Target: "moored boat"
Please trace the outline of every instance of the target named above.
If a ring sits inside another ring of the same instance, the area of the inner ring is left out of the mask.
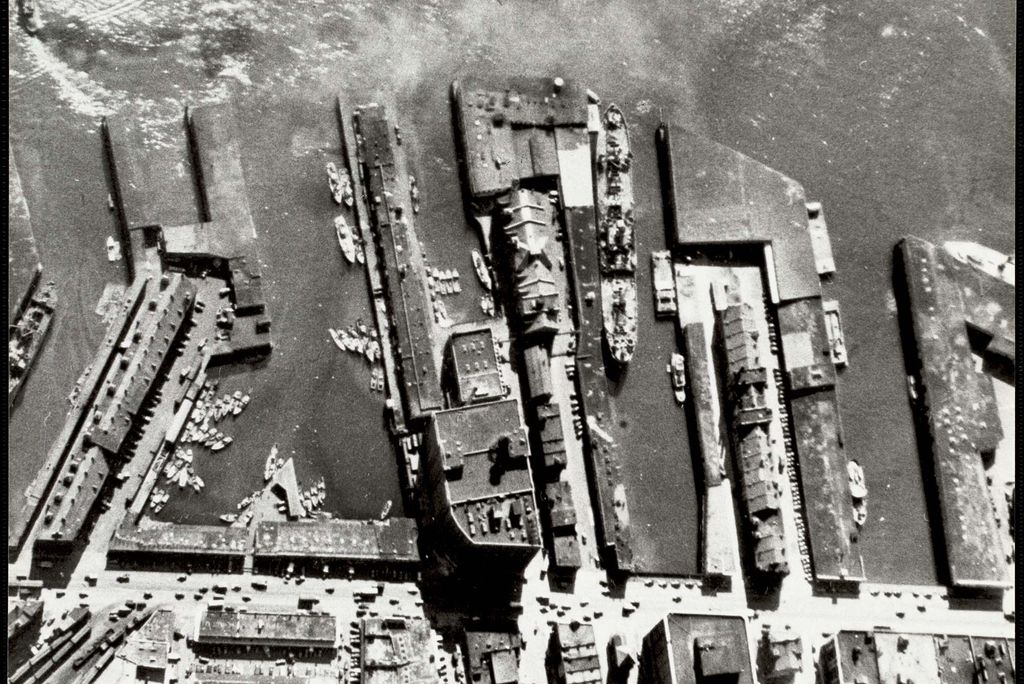
[[[334,220],[336,231],[337,239],[345,258],[350,264],[356,262],[356,246],[354,236],[351,228],[343,216],[337,215]]]
[[[328,177],[328,181],[333,201],[337,204],[341,205],[343,203],[344,195],[343,181],[339,172],[336,166],[333,162],[328,162],[326,166],[326,170]]]
[[[472,254],[473,258],[473,269],[476,270],[476,276],[483,288],[485,290],[489,291],[493,284],[490,281],[490,272],[487,268],[487,264],[483,260],[483,255],[477,250],[473,250]]]
[[[677,353],[673,353],[669,364],[667,370],[670,375],[673,389],[676,400],[681,406],[684,403],[686,394],[685,393],[686,380],[685,371],[685,360],[682,354]]]

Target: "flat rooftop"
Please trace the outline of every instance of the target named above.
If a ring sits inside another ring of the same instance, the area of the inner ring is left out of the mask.
[[[908,290],[909,310],[903,313],[910,319],[917,356],[917,370],[927,404],[921,406],[931,434],[931,448],[948,565],[949,580],[954,587],[985,589],[1006,586],[1009,578],[986,480],[982,453],[993,452],[1002,435],[991,376],[975,369],[968,329],[968,324],[989,332],[993,339],[1005,339],[1011,350],[1015,341],[1013,288],[993,277],[985,277],[936,246],[911,236],[900,242],[897,268],[901,269]]]
[[[762,243],[771,245],[775,263],[767,265],[774,270],[780,301],[820,296],[820,283],[807,224],[808,219],[803,188],[798,182],[734,150],[675,125],[667,125],[667,136],[662,136],[660,151],[663,176],[667,177],[669,193],[665,200],[669,208],[670,230],[677,244],[715,244],[720,245]]]
[[[281,522],[262,522],[256,527],[255,557],[300,557],[416,563],[420,561],[417,543],[418,530],[415,520],[407,518],[392,518],[386,521],[340,520]]]
[[[333,615],[305,613],[245,612],[237,611],[208,611],[201,616],[196,639],[201,643],[221,644],[263,642],[282,644],[311,645],[325,647],[334,647],[337,632],[336,619]]]
[[[126,520],[113,535],[109,548],[111,553],[125,553],[136,552],[231,556],[243,556],[246,548],[247,531],[241,528],[218,526],[194,525],[155,522],[144,518],[145,523],[141,526],[135,526]]]

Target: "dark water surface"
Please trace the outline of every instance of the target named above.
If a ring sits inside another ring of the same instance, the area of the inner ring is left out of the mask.
[[[40,35],[61,61],[84,73],[84,102],[45,74],[11,96],[11,133],[46,274],[62,284],[61,313],[10,423],[10,493],[24,488],[57,430],[71,386],[98,346],[103,326],[93,310],[106,282],[125,280],[124,265],[106,263],[103,241],[115,228],[108,210],[96,104],[149,122],[156,154],[162,136],[172,135],[182,105],[236,95],[250,202],[261,240],[277,347],[265,368],[227,376],[221,385],[251,392],[252,406],[224,431],[236,436],[232,447],[195,465],[209,485],[201,498],[173,500],[164,513],[176,519],[210,520],[260,483],[264,457],[273,442],[295,457],[300,481],[327,478],[327,508],[347,517],[377,515],[384,500],[398,500],[397,469],[381,424],[382,399],[368,390],[369,369],[362,360],[334,349],[326,329],[370,319],[364,273],[343,264],[333,237],[323,164],[339,145],[333,99],[342,90],[350,103],[379,100],[397,107],[424,196],[420,227],[427,255],[437,266],[460,269],[464,289],[473,281],[468,256],[474,234],[463,221],[446,92],[451,79],[470,74],[555,74],[583,80],[607,101],[619,102],[640,136],[651,136],[657,118],[676,121],[764,162],[802,182],[810,198],[823,201],[839,271],[829,290],[840,302],[851,362],[841,378],[840,397],[848,454],[864,464],[871,498],[862,547],[870,580],[926,583],[936,576],[891,289],[891,252],[896,240],[908,232],[930,240],[973,239],[999,249],[1013,249],[1014,6],[1007,2],[734,2],[702,0],[687,3],[563,2],[556,6],[511,2],[418,3],[299,2],[218,3],[195,13],[189,3],[145,3],[152,13],[109,25]],[[638,359],[615,401],[626,412],[673,409],[663,368],[673,342],[671,326],[653,322],[643,306]],[[682,506],[679,553],[684,563],[696,563],[697,506]],[[683,481],[695,492],[689,456],[669,426],[650,443],[651,450],[678,449]],[[639,299],[649,309],[648,250],[660,247],[661,236],[641,231]],[[19,37],[10,49],[12,68],[30,74],[38,51]],[[479,310],[471,287],[447,305],[467,318]],[[253,86],[212,78],[236,59]],[[649,514],[658,517],[658,491],[652,489]],[[634,450],[642,460],[647,441],[637,438]]]

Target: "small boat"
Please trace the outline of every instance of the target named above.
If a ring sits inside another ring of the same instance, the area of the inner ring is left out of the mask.
[[[184,488],[188,482],[189,476],[187,469],[184,469],[179,472],[178,476],[177,481],[179,488]]]
[[[864,478],[864,471],[857,461],[853,460],[848,462],[848,477],[851,496],[855,499],[864,499],[867,495],[867,490]]]
[[[824,300],[822,304],[826,326],[826,332],[830,345],[832,359],[834,366],[841,367],[847,365],[847,354],[838,306],[838,302],[834,300]]]
[[[338,242],[345,258],[350,264],[355,262],[356,258],[356,246],[352,230],[343,216],[339,215],[334,220]]]
[[[474,249],[471,254],[475,271],[480,282],[484,289],[489,291],[492,287],[492,281],[490,275],[483,257],[479,251]]]
[[[385,503],[380,514],[380,519],[383,520],[387,517],[391,510],[393,504],[392,500],[388,499]]]
[[[232,410],[232,415],[235,416],[239,416],[242,411],[244,407],[244,405],[240,403],[235,405],[235,406]]]
[[[336,204],[341,205],[344,199],[343,184],[341,176],[336,166],[333,162],[328,162],[326,166],[326,170],[328,177],[329,187],[331,192],[332,198]]]
[[[495,316],[495,310],[493,298],[488,295],[483,295],[480,301],[481,309],[486,316],[491,317]]]
[[[351,179],[347,173],[344,173],[342,180],[342,202],[346,207],[351,208],[354,202],[354,196],[353,187]]]
[[[106,243],[107,257],[109,262],[115,262],[121,259],[121,250],[120,243],[112,236],[108,236]]]
[[[234,523],[238,518],[237,514],[228,513],[230,514],[224,514],[219,517],[222,522],[229,524]]]
[[[249,404],[251,400],[250,396],[246,394],[242,396],[241,402],[241,406],[245,407]]]
[[[212,451],[219,451],[226,447],[226,443],[222,440],[216,440],[210,447]]]
[[[685,367],[685,358],[680,353],[673,353],[670,364],[668,365],[667,370],[671,377],[672,385],[676,400],[681,406],[684,402],[686,396],[685,391],[686,382]]]

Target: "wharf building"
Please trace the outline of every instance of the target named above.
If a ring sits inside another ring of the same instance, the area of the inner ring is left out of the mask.
[[[392,324],[387,328],[393,340],[405,417],[411,425],[423,424],[433,412],[444,408],[444,398],[432,346],[433,318],[431,302],[426,283],[424,261],[415,232],[413,212],[409,200],[410,190],[402,151],[395,143],[392,123],[378,104],[358,108],[353,117],[358,161],[366,188],[371,222]]]
[[[367,520],[327,520],[317,521],[259,522],[256,528],[253,554],[255,571],[262,574],[299,574],[305,576],[326,576],[363,577],[401,581],[417,579],[420,563],[417,522],[410,518],[392,518],[385,521]]]
[[[656,624],[644,638],[641,651],[638,678],[639,684],[700,684],[716,682],[732,682],[738,684],[754,684],[753,668],[748,643],[746,621],[740,617],[733,617],[669,614]]]
[[[996,492],[987,483],[987,472],[1003,434],[991,375],[976,369],[972,351],[976,349],[986,358],[1012,367],[1015,362],[1015,287],[955,259],[944,250],[915,237],[905,237],[896,249],[896,273],[906,286],[898,302],[909,349],[908,365],[918,387],[915,409],[922,427],[918,434],[926,446],[922,451],[925,469],[934,480],[945,551],[943,577],[955,591],[965,593],[996,593],[1011,583],[1012,538],[993,514],[998,504],[1005,507],[1006,492]]]
[[[426,463],[421,481],[421,509],[423,526],[432,539],[431,552],[438,559],[441,573],[471,576],[482,572],[489,576],[506,574],[518,577],[540,548],[541,536],[530,465],[530,450],[518,400],[508,399],[435,412],[431,417],[422,448]]]
[[[193,647],[197,653],[216,655],[249,654],[254,651],[266,655],[293,655],[308,659],[333,658],[337,651],[337,620],[333,615],[313,612],[284,612],[250,611],[246,609],[232,610],[222,608],[218,610],[208,609],[199,616],[193,636]]]
[[[570,284],[558,207],[589,206],[591,218],[593,199],[585,90],[560,80],[522,78],[510,81],[507,88],[499,89],[474,81],[452,83],[456,134],[460,144],[460,160],[468,195],[467,200],[496,256],[504,281],[512,284],[503,294],[508,299],[525,383],[527,407],[534,450],[542,458],[541,479],[556,482],[566,461],[559,406],[552,401],[551,355],[570,353],[575,347],[575,330],[568,301]],[[555,569],[571,572],[580,566],[579,542],[573,525],[554,530],[549,524]],[[572,507],[571,490],[560,488],[560,500]]]
[[[1015,682],[1015,640],[957,635],[938,635],[913,633],[841,631],[821,646],[818,668],[822,684],[882,684],[886,682],[934,682],[938,684],[974,684],[978,682]]]
[[[676,252],[698,245],[754,248],[763,251],[769,296],[778,325],[786,405],[792,425],[793,441],[807,527],[812,572],[818,586],[846,589],[864,580],[841,428],[835,370],[827,337],[815,245],[810,236],[804,192],[799,183],[735,151],[680,128],[663,124],[658,130],[658,150],[667,217]]]
[[[739,487],[752,548],[753,571],[763,579],[788,575],[789,569],[780,510],[782,495],[782,463],[773,453],[769,445],[768,426],[772,418],[772,411],[766,401],[767,370],[760,358],[758,335],[750,305],[741,301],[728,305],[719,315],[718,334],[722,351],[727,401],[731,410],[732,424],[729,432],[733,445]]]
[[[175,223],[176,214],[162,206],[154,194],[153,173],[136,125],[124,118],[105,119],[102,127],[114,185],[114,197],[119,209],[123,231],[137,260],[143,261],[149,244],[157,245],[163,268],[182,271],[191,277],[214,276],[225,280],[231,303],[218,325],[216,339],[211,341],[212,363],[259,358],[272,351],[271,321],[266,305],[255,226],[250,213],[245,181],[241,166],[238,131],[233,106],[229,103],[187,109],[186,118],[190,155],[198,188],[198,222]]]

